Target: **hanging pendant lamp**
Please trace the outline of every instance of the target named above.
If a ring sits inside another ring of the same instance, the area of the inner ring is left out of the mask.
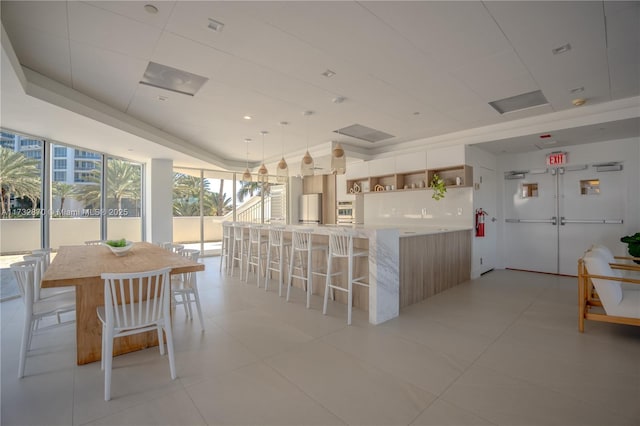
[[[309,152],[309,141],[308,122],[306,125],[306,152],[302,159],[301,164],[301,174],[304,178],[304,176],[314,176],[314,161]],[[311,111],[306,111],[302,113],[306,117],[308,117],[314,113]]]
[[[265,182],[268,180],[268,171],[265,165],[264,158],[264,136],[269,133],[266,131],[261,131],[262,139],[262,163],[258,171],[259,179],[260,181]]]
[[[252,180],[252,176],[249,170],[248,166],[249,148],[248,148],[251,141],[251,139],[245,139],[246,147],[246,168],[242,176],[242,180],[246,182],[251,182]]]
[[[331,172],[334,174],[345,174],[346,170],[346,156],[344,150],[341,145],[339,139],[334,146],[331,157]],[[340,134],[339,130],[338,132],[339,136]]]
[[[284,158],[284,127],[289,123],[284,121],[280,123],[282,130],[281,136],[282,152],[282,157],[277,166],[277,178],[279,182],[283,183],[287,181],[289,176],[288,165]]]

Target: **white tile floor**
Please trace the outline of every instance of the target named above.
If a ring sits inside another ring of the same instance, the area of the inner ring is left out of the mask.
[[[199,278],[207,329],[202,335],[197,322],[187,322],[180,308],[173,317],[178,379],[170,381],[167,357],[161,357],[155,348],[115,358],[111,402],[103,401],[103,377],[98,363],[75,366],[75,328],[71,326],[36,336],[26,367],[26,377],[20,381],[16,377],[22,310],[20,299],[1,303],[2,425],[73,425],[90,424],[113,425],[285,424],[478,425],[640,425],[640,327],[587,322],[585,335],[577,332],[576,279],[512,271],[495,271],[402,311],[401,316],[380,326],[369,326],[365,312],[354,311],[354,325],[346,327],[346,307],[332,304],[328,317],[321,314],[321,299],[315,296],[311,310],[305,310],[303,291],[296,291],[294,300],[288,304],[273,291],[268,292],[218,273],[218,258],[205,258],[206,270]]]

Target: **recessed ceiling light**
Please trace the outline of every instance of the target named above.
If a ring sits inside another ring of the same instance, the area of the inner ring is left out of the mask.
[[[244,117],[243,115],[243,119],[247,120],[251,120],[252,118],[253,117],[249,115],[245,115]]]
[[[333,71],[329,69],[326,70],[326,71],[322,73],[322,75],[328,78],[330,78],[336,75],[337,74]]]
[[[412,115],[416,116],[420,115],[420,112],[418,111],[416,111],[412,113],[414,114]]]
[[[149,13],[152,14],[157,14],[158,12],[158,8],[155,6],[151,4],[148,4],[144,5],[144,10]]]
[[[342,96],[339,96],[332,99],[332,102],[338,104],[343,103],[346,99],[346,98]]]
[[[574,88],[569,91],[571,94],[575,94],[580,93],[584,91],[584,87],[576,87],[578,88]]]
[[[310,110],[305,111],[303,112],[303,116],[309,116],[313,114],[314,112]]]
[[[556,55],[568,52],[570,49],[571,51],[571,46],[568,42],[567,44],[560,46],[551,50],[554,55]]]
[[[217,21],[211,18],[209,18],[209,21],[208,28],[212,29],[213,31],[220,32],[222,31],[224,27],[224,23]]]

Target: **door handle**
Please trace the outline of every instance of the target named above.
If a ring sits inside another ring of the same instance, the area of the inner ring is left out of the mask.
[[[496,222],[497,219],[494,217],[492,217],[491,220],[492,222]]]
[[[552,225],[555,225],[553,226],[557,225],[557,217],[555,216],[551,218],[551,221]]]
[[[565,217],[561,217],[560,222],[560,223],[563,227],[566,223]]]

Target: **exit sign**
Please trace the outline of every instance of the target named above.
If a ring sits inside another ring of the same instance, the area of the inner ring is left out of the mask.
[[[554,152],[556,153],[551,153],[547,155],[546,160],[546,164],[549,166],[556,166],[565,165],[567,162],[567,153],[565,152]]]

